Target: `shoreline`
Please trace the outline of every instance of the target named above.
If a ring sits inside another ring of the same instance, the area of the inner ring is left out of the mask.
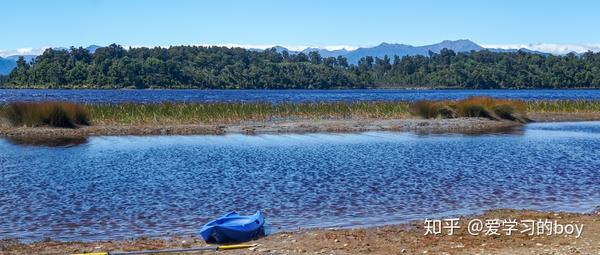
[[[455,133],[474,134],[500,132],[505,132],[524,124],[512,121],[499,121],[481,118],[427,119],[412,117],[406,118],[386,119],[368,118],[312,119],[304,118],[284,120],[262,121],[248,121],[229,123],[189,123],[175,124],[167,123],[145,124],[100,124],[76,128],[28,127],[13,127],[0,121],[0,137],[9,138],[84,138],[93,136],[162,135],[189,135],[262,134],[311,133],[345,133],[379,131],[410,132],[421,133]],[[528,114],[529,118],[534,122],[600,121],[600,113],[562,113],[540,112]]]
[[[99,125],[85,126],[73,129],[65,128],[37,127],[11,127],[7,125],[0,126],[0,137],[35,137],[42,138],[106,136],[142,135],[213,135],[236,134],[251,134],[318,133],[343,133],[377,131],[389,131],[427,133],[479,133],[489,131],[500,131],[523,125],[521,123],[510,121],[497,121],[484,118],[427,119],[410,118],[396,119],[380,119],[357,118],[353,119],[304,119],[280,121],[254,121],[224,124],[149,124],[127,125]]]
[[[424,220],[402,224],[350,229],[301,229],[294,231],[280,232],[249,242],[258,246],[249,249],[225,251],[221,253],[232,254],[425,254],[473,254],[477,253],[494,254],[570,254],[574,253],[595,254],[600,246],[600,211],[586,213],[548,212],[527,210],[495,209],[479,215],[459,217],[458,225],[462,228],[457,228],[452,236],[445,232],[435,235],[425,235],[426,230]],[[91,242],[73,241],[68,242],[45,240],[29,243],[23,243],[16,240],[0,240],[0,254],[57,254],[112,251],[131,251],[135,250],[202,247],[208,245],[197,236],[169,236],[162,238],[150,238],[146,237],[124,240],[90,241]],[[510,235],[470,235],[467,230],[468,222],[474,219],[482,220],[493,219],[516,219],[520,221],[546,219],[563,224],[582,224],[581,236],[563,234],[559,235],[534,234],[514,232]]]

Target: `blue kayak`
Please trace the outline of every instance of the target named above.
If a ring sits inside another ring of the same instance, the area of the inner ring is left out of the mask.
[[[254,215],[246,216],[241,216],[235,212],[231,212],[205,224],[200,231],[200,234],[207,243],[222,243],[241,242],[245,242],[258,237],[264,235],[264,225],[265,221],[264,217],[260,211],[257,211]]]

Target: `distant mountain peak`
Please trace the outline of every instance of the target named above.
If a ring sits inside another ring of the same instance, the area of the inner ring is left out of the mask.
[[[278,45],[275,46],[271,48],[275,48],[277,52],[281,52],[286,51],[291,52],[290,50],[285,47]]]
[[[450,45],[467,46],[479,48],[484,48],[470,40],[466,39],[460,39],[458,40],[445,40],[439,43],[432,45]]]
[[[413,47],[413,46],[405,44],[392,43],[382,42],[382,43],[374,47]]]
[[[468,39],[458,39],[456,40],[444,40],[440,43],[470,43],[475,44],[474,42]]]
[[[375,47],[365,48],[361,48],[344,55],[348,60],[349,63],[357,63],[360,58],[367,56],[379,57],[381,58],[385,56],[391,57],[395,55],[400,56],[428,55],[430,51],[433,52],[438,53],[445,48],[458,52],[469,52],[474,50],[476,51],[484,49],[483,47],[467,39],[461,39],[459,40],[445,40],[436,44],[421,46],[415,46],[403,44],[395,44],[384,42]]]

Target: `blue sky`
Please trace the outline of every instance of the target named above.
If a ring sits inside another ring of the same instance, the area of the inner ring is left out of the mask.
[[[7,52],[19,49],[24,52],[46,47],[101,45],[113,43],[130,46],[205,45],[240,45],[257,46],[280,45],[301,47],[306,46],[372,46],[385,42],[418,45],[431,44],[446,39],[470,39],[480,44],[507,47],[529,46],[550,47],[600,47],[600,18],[597,13],[600,8],[600,1],[573,0],[569,1],[537,0],[470,1],[466,0],[442,1],[427,0],[403,1],[347,1],[331,0],[327,1],[223,0],[219,1],[183,0],[6,0],[1,3],[2,38],[0,42],[0,51]]]

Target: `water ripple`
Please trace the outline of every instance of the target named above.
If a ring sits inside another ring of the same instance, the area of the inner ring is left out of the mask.
[[[545,123],[528,125],[520,134],[480,135],[416,135],[408,133],[374,132],[358,134],[318,134],[194,136],[118,137],[93,137],[81,146],[55,148],[26,146],[0,141],[0,238],[21,238],[25,240],[37,240],[48,237],[64,240],[91,240],[128,238],[134,236],[159,236],[167,234],[194,234],[207,220],[230,210],[245,212],[263,209],[273,229],[293,229],[299,227],[351,227],[395,223],[417,218],[477,213],[489,208],[507,207],[552,210],[589,211],[600,203],[600,154],[600,122],[586,123]]]
[[[127,102],[146,103],[169,102],[271,102],[275,103],[288,102],[299,102],[382,101],[406,101],[423,100],[461,99],[471,96],[484,96],[528,100],[542,99],[549,100],[581,99],[590,100],[600,100],[600,90],[570,90],[548,89],[524,90],[400,90],[389,89],[383,90],[364,89],[342,90],[124,90],[120,89],[112,90],[72,90],[50,89],[0,89],[0,104],[8,102],[19,101],[69,101],[87,103],[122,103]]]

